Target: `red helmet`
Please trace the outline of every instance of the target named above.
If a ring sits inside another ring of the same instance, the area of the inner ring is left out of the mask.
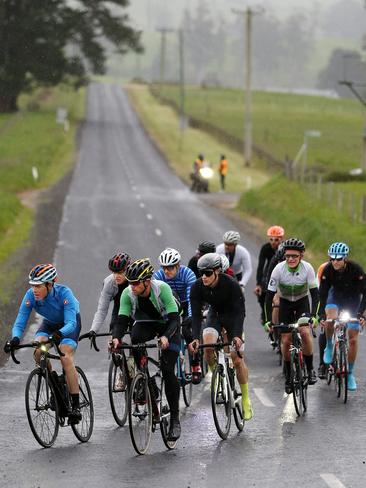
[[[283,228],[280,226],[276,226],[276,225],[268,228],[267,232],[267,236],[270,237],[283,237],[285,232]]]

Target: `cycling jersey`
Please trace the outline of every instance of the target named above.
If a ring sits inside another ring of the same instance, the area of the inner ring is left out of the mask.
[[[265,288],[266,286],[266,279],[269,265],[272,259],[275,254],[276,250],[272,248],[271,244],[268,242],[263,245],[261,249],[259,254],[257,271],[256,278],[256,284]]]
[[[202,309],[206,303],[210,305],[210,310],[216,314],[220,318],[220,322],[224,325],[232,337],[241,337],[243,329],[243,324],[245,316],[245,308],[244,297],[240,286],[236,280],[225,274],[219,273],[216,286],[210,287],[204,285],[201,278],[196,281],[192,286],[190,299],[192,310],[192,326],[194,339],[199,339],[202,319]]]
[[[335,302],[335,304],[345,306],[349,303],[353,304],[355,301],[359,300],[359,304],[358,313],[363,314],[366,308],[366,283],[365,274],[361,266],[352,261],[347,261],[345,267],[341,270],[335,270],[330,262],[324,268],[321,276],[319,292],[320,296],[320,315],[324,317],[324,311],[330,289],[332,290],[332,298]]]
[[[198,271],[197,264],[198,260],[201,256],[197,254],[193,256],[192,256],[189,261],[188,264],[188,268],[190,268],[192,270],[196,277],[198,277]]]
[[[113,301],[114,303],[111,322],[110,329],[112,329],[114,324],[118,319],[118,315],[120,304],[120,298],[123,291],[128,285],[127,281],[122,284],[118,285],[112,273],[104,279],[101,293],[99,299],[96,313],[95,313],[91,328],[94,332],[98,332],[103,324],[106,317],[108,313],[110,303]]]
[[[277,264],[272,273],[268,285],[268,290],[274,292],[279,292],[280,297],[284,298],[290,301],[295,301],[308,295],[308,291],[313,288],[317,288],[317,282],[314,270],[310,263],[303,260],[302,259],[296,268],[290,268],[285,261]]]
[[[190,293],[192,285],[196,281],[196,277],[192,270],[185,266],[182,265],[181,264],[175,277],[169,280],[165,275],[163,269],[160,269],[154,273],[153,278],[167,283],[171,288],[175,292],[176,292],[183,306],[184,302],[188,302],[188,316],[191,316],[191,309],[189,301]]]
[[[235,275],[240,275],[242,272],[242,278],[238,281],[245,286],[248,282],[252,273],[252,267],[251,258],[249,253],[246,248],[240,245],[236,245],[235,250],[233,254],[225,253],[225,247],[224,243],[217,246],[216,251],[219,254],[226,255],[229,260],[230,266],[233,270]]]
[[[17,316],[12,329],[12,337],[21,337],[26,327],[30,315],[33,309],[40,315],[45,318],[48,324],[52,325],[57,325],[59,330],[64,337],[72,334],[81,327],[77,317],[80,312],[79,303],[69,287],[55,283],[44,300],[36,300],[31,287],[26,293],[23,299]]]

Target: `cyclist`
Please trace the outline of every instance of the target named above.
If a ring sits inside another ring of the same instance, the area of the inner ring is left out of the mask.
[[[268,267],[265,279],[265,287],[267,291],[267,289],[269,280],[273,270],[277,264],[285,260],[284,242],[282,241],[279,245],[277,249],[268,266]],[[279,299],[279,295],[280,294],[276,293],[273,299],[272,306],[272,324],[278,324],[278,317]],[[273,335],[276,337],[276,334]]]
[[[205,254],[215,252],[216,250],[216,246],[213,242],[209,241],[202,241],[198,246],[198,248],[195,255],[189,260],[188,266],[194,273],[197,278],[198,275],[197,262],[199,258]]]
[[[223,236],[223,243],[217,246],[216,251],[217,253],[226,255],[237,279],[242,287],[245,287],[252,273],[252,266],[250,254],[244,246],[238,244],[240,240],[240,234],[236,231],[226,231]]]
[[[192,327],[191,308],[189,300],[191,287],[196,280],[196,276],[191,269],[180,264],[181,260],[181,256],[179,252],[172,248],[166,248],[159,256],[160,269],[154,273],[153,278],[163,281],[169,284],[174,293],[178,296],[183,310],[182,325],[182,334],[187,344],[192,343]],[[192,384],[198,384],[201,380],[201,368],[199,362],[199,357],[196,353],[192,358]]]
[[[272,317],[272,303],[275,293],[279,292],[280,297],[279,308],[279,323],[287,324],[295,322],[302,316],[307,315],[316,316],[319,300],[318,288],[314,270],[311,264],[302,259],[305,251],[305,246],[304,242],[296,238],[291,238],[284,241],[285,261],[277,264],[272,273],[267,288],[265,305],[266,309],[266,328],[270,327],[271,321],[267,319]],[[308,384],[315,384],[317,380],[315,372],[313,368],[313,343],[308,325],[300,328],[303,351],[308,377]],[[287,394],[292,393],[290,375],[290,357],[291,333],[283,333],[281,338],[282,340],[282,352],[284,359],[284,363],[286,379],[285,390]],[[311,310],[309,300],[309,292],[311,296]]]
[[[132,327],[131,334],[131,341],[133,345],[151,340],[159,335],[162,350],[161,361],[161,368],[166,388],[166,395],[170,410],[170,426],[168,434],[168,440],[175,441],[180,437],[181,429],[179,418],[179,400],[180,386],[175,373],[175,367],[180,348],[180,322],[177,303],[168,284],[159,280],[153,279],[154,269],[148,258],[142,258],[133,262],[127,267],[125,275],[130,285],[123,292],[121,298],[118,323],[114,324],[112,338],[113,346],[117,348],[129,325],[130,319],[137,320],[146,320],[146,322],[139,322]],[[135,360],[136,364],[140,364],[139,353],[134,351]]]
[[[94,316],[90,331],[85,336],[93,337],[100,329],[104,323],[111,302],[113,302],[113,307],[110,325],[108,329],[112,330],[115,323],[118,319],[118,316],[120,304],[120,298],[123,291],[128,286],[128,282],[125,276],[125,270],[131,261],[130,256],[126,253],[122,252],[114,255],[108,262],[108,267],[111,272],[103,281],[103,285],[99,299],[96,312]]]
[[[256,286],[254,290],[255,295],[256,295],[261,308],[261,321],[263,325],[265,322],[265,314],[264,310],[266,286],[266,278],[269,265],[278,248],[278,247],[284,236],[284,229],[281,227],[276,225],[268,228],[267,231],[267,236],[269,237],[269,241],[262,246],[259,254],[256,278]]]
[[[357,389],[356,381],[354,377],[353,370],[357,354],[358,344],[358,339],[360,324],[363,328],[365,324],[364,314],[366,307],[366,281],[364,271],[360,265],[348,259],[349,247],[344,242],[334,242],[329,248],[328,253],[330,261],[324,269],[321,276],[319,292],[320,296],[320,305],[319,312],[321,318],[334,319],[338,318],[338,309],[345,309],[353,316],[357,316],[358,321],[348,323],[349,348],[348,358],[349,362],[348,389],[352,391]],[[322,321],[322,325],[325,325],[326,343],[326,347],[324,353],[324,363],[330,364],[332,359],[332,344],[333,324]]]
[[[192,286],[190,299],[192,308],[193,341],[189,346],[192,351],[196,350],[199,345],[202,319],[202,308],[204,303],[209,304],[206,326],[202,331],[203,343],[215,343],[225,328],[228,340],[232,341],[235,349],[232,353],[232,358],[242,393],[242,402],[245,420],[251,420],[253,412],[248,389],[248,369],[243,358],[238,356],[234,351],[244,351],[243,326],[245,315],[245,307],[244,298],[241,288],[236,280],[221,272],[221,256],[216,253],[209,253],[199,258],[198,267],[201,277]],[[215,355],[213,349],[205,348],[205,358],[211,370],[215,364]]]
[[[326,346],[326,341],[325,328],[323,325],[320,329],[318,336],[319,356],[318,379],[326,379],[327,374],[327,367],[324,361],[324,353]],[[321,277],[324,269],[329,262],[329,260],[320,265],[317,272],[318,287],[320,287]]]
[[[65,355],[61,357],[61,363],[65,372],[72,403],[72,409],[69,415],[69,422],[73,424],[79,423],[82,417],[79,404],[79,391],[78,376],[74,364],[73,356],[77,347],[81,326],[79,303],[69,287],[55,283],[57,276],[57,269],[51,264],[38,264],[32,268],[29,274],[29,283],[31,287],[26,293],[22,301],[20,308],[12,329],[12,339],[5,344],[4,351],[8,353],[13,347],[18,345],[26,327],[28,320],[33,309],[44,318],[35,335],[37,341],[46,341],[51,337],[54,342],[60,344],[60,350]],[[39,363],[41,351],[35,350],[35,362]]]
[[[228,258],[224,255],[220,255],[221,261],[221,266],[222,272],[232,277],[235,277],[234,273],[230,265]]]

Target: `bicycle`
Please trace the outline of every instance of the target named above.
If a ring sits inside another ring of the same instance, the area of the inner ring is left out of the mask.
[[[303,326],[308,326],[311,322],[308,317],[301,317],[297,323],[273,325],[272,327],[278,330],[279,334],[291,332],[290,361],[290,377],[293,399],[295,410],[298,416],[304,415],[307,409],[307,398],[308,378],[304,359],[302,349],[302,341],[299,328]],[[313,336],[315,336],[313,329],[312,330]]]
[[[242,396],[239,384],[237,380],[234,368],[231,362],[231,354],[223,349],[233,344],[226,342],[218,342],[211,344],[203,344],[199,346],[200,349],[209,348],[215,349],[216,353],[216,364],[212,374],[211,385],[211,404],[214,422],[218,434],[224,441],[228,437],[231,425],[231,417],[233,413],[236,426],[239,432],[243,430],[245,422],[243,414],[241,396]],[[241,357],[240,352],[236,353]]]
[[[343,402],[346,403],[348,396],[348,375],[349,371],[348,364],[348,348],[347,327],[349,322],[358,322],[358,318],[352,318],[347,314],[343,314],[341,313],[339,318],[334,320],[328,318],[325,322],[334,324],[333,339],[333,346],[332,361],[327,370],[327,378],[326,376],[327,383],[329,386],[333,378],[338,398],[342,398]]]
[[[177,440],[173,441],[168,441],[168,433],[170,422],[170,409],[166,397],[164,379],[162,378],[160,365],[161,355],[161,351],[158,344],[152,344],[140,343],[142,344],[124,345],[120,345],[121,349],[137,350],[142,353],[136,373],[131,383],[128,401],[128,408],[129,428],[131,440],[134,448],[137,453],[141,455],[145,454],[149,447],[152,433],[156,430],[158,424],[160,425],[160,429],[163,441],[166,447],[171,450],[176,447]],[[158,348],[158,360],[147,355],[147,349]],[[151,378],[148,366],[150,363],[155,365],[158,370],[155,375]],[[160,386],[157,385],[156,379],[160,379]]]
[[[191,363],[190,356],[188,350],[187,345],[183,337],[181,339],[181,345],[180,352],[177,359],[176,368],[176,374],[179,381],[183,396],[184,403],[188,407],[190,406],[192,398],[192,392],[193,388],[192,379]]]
[[[84,372],[79,366],[75,366],[78,376],[80,403],[80,410],[82,414],[82,420],[77,424],[66,422],[71,411],[71,399],[64,371],[59,376],[56,371],[50,372],[48,366],[51,359],[59,360],[64,355],[57,344],[50,340],[42,342],[36,341],[16,346],[11,350],[11,357],[16,364],[20,364],[15,355],[15,350],[25,348],[41,349],[39,366],[35,367],[30,373],[27,380],[25,390],[25,404],[28,421],[32,432],[36,440],[41,446],[46,448],[50,447],[55,443],[60,427],[70,425],[76,438],[81,442],[87,442],[92,435],[94,423],[94,412],[92,396],[89,384]],[[57,350],[57,355],[50,352],[46,344],[50,344]]]
[[[124,426],[127,420],[128,412],[128,397],[131,384],[134,373],[134,364],[132,356],[127,358],[123,349],[117,348],[119,349],[111,351],[111,358],[108,373],[108,393],[112,414],[118,426]],[[105,332],[103,333],[98,333],[90,337],[90,347],[99,353],[100,349],[97,347],[96,340],[97,337],[110,337],[112,332]],[[80,341],[89,336],[87,333],[79,338]]]

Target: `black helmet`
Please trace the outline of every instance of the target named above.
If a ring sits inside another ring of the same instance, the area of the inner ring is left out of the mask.
[[[209,253],[214,253],[216,250],[216,244],[210,241],[202,241],[198,246],[198,250],[201,255],[203,255]]]
[[[284,242],[281,242],[278,247],[276,251],[276,257],[279,261],[283,261],[284,259],[285,250],[284,247]]]
[[[117,272],[124,271],[130,263],[131,260],[129,255],[126,253],[121,252],[115,255],[109,260],[108,267],[112,272]]]
[[[125,275],[128,281],[136,281],[151,278],[154,272],[154,269],[150,262],[150,258],[143,258],[135,261],[128,266],[126,270]]]
[[[199,154],[198,156],[198,160],[199,158],[202,162],[204,159],[204,155],[203,154]]]
[[[221,256],[217,253],[207,253],[198,259],[197,266],[199,270],[206,269],[216,269],[221,267]]]
[[[290,238],[285,241],[284,240],[283,246],[285,251],[291,249],[303,252],[305,251],[305,245],[303,241],[297,238]]]

